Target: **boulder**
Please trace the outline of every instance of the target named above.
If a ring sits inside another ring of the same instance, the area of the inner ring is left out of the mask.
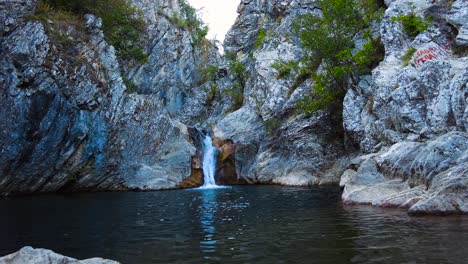
[[[94,258],[83,260],[79,260],[61,255],[54,252],[50,250],[44,249],[35,249],[28,246],[23,248],[17,252],[11,254],[0,258],[0,264],[64,264],[119,264],[119,262],[111,260],[99,258]]]

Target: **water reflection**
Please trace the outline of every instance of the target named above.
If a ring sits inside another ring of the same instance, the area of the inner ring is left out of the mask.
[[[411,263],[439,264],[444,263],[461,263],[468,258],[468,217],[409,217],[405,211],[384,209],[372,207],[343,206],[340,202],[340,190],[336,188],[290,188],[275,186],[245,186],[222,189],[144,193],[104,193],[61,196],[18,197],[0,200],[0,256],[11,253],[26,245],[52,249],[59,253],[82,259],[98,256],[117,260],[123,263],[169,263],[183,264],[206,263],[311,263],[324,264],[347,263],[376,263],[380,264]]]
[[[215,237],[216,229],[214,224],[217,205],[217,197],[218,191],[215,189],[207,189],[205,190],[200,190],[201,199],[201,203],[198,210],[199,214],[199,219],[201,226],[203,234],[203,238],[200,242],[200,247],[202,252],[207,253],[212,253],[216,252],[216,244],[217,242]],[[209,256],[205,256],[205,258],[209,258]]]

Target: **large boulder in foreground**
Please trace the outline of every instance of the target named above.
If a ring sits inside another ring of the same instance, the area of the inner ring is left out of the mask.
[[[79,260],[61,255],[54,252],[50,250],[44,249],[35,249],[28,246],[23,248],[17,252],[11,254],[0,258],[0,264],[59,264],[119,264],[119,262],[100,258],[95,258],[83,260]]]
[[[425,143],[413,142],[401,142],[394,145],[385,151],[375,154],[364,156],[359,160],[355,160],[359,168],[346,182],[342,197],[345,203],[352,204],[370,204],[385,207],[396,207],[408,209],[410,214],[468,214],[468,133],[460,132],[451,132]]]

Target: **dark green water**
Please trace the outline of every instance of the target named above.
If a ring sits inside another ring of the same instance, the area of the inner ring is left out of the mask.
[[[98,256],[117,260],[123,263],[393,263],[467,263],[468,257],[468,217],[410,217],[403,211],[382,209],[364,206],[345,207],[339,202],[340,190],[332,188],[290,188],[274,186],[248,186],[213,190],[194,190],[141,193],[108,193],[26,197],[0,199],[0,255],[11,253],[26,245],[51,249],[59,253],[81,259]]]

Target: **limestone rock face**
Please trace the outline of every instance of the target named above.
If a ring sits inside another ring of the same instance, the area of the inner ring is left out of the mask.
[[[166,87],[166,81],[180,75],[176,72],[169,72],[154,83],[145,83],[145,70],[126,70],[120,64],[113,47],[106,43],[101,28],[101,19],[86,14],[82,32],[71,24],[67,29],[55,28],[53,22],[42,23],[24,18],[32,13],[35,7],[35,1],[1,1],[0,17],[3,24],[2,30],[6,32],[0,39],[0,82],[1,90],[0,118],[3,125],[0,131],[0,195],[67,191],[96,190],[147,190],[175,188],[183,181],[192,175],[191,168],[192,158],[195,154],[195,148],[191,143],[187,127],[172,117],[168,107],[171,103],[160,95]],[[147,11],[149,47],[161,38],[157,22],[164,24],[166,35],[187,34],[165,20],[157,20]],[[142,92],[130,94],[123,80],[123,71],[134,73],[133,82],[140,84]],[[198,65],[189,61],[184,66],[189,77]],[[201,51],[191,48],[192,59],[201,62]],[[172,65],[172,59],[161,55],[158,59],[165,65]],[[159,3],[148,2],[144,7],[159,10]],[[192,77],[184,87],[174,86],[182,92],[197,77]],[[63,43],[55,36],[60,34],[69,39]],[[164,7],[167,12],[178,9],[175,5]],[[160,56],[149,51],[150,58]],[[188,40],[177,46],[191,44]],[[55,30],[55,35],[47,33]]]
[[[0,33],[8,32],[14,28],[18,24],[24,21],[24,17],[33,14],[36,6],[36,0],[2,0],[0,3],[0,10],[2,10],[0,13]]]
[[[215,109],[210,112],[210,122],[215,124],[213,128],[216,138],[233,140],[236,147],[236,171],[238,178],[251,183],[269,183],[306,186],[321,183],[324,170],[331,167],[338,153],[342,152],[342,146],[337,138],[342,129],[333,129],[335,120],[329,114],[322,112],[311,117],[295,116],[295,104],[302,96],[310,91],[310,82],[305,83],[293,91],[289,90],[295,80],[289,79],[283,80],[277,79],[277,71],[271,66],[276,60],[299,60],[303,55],[299,40],[293,31],[293,23],[302,13],[318,13],[313,1],[241,1],[238,10],[239,15],[235,23],[227,35],[224,44],[227,55],[223,63],[228,73],[217,82],[222,93],[235,85],[236,81],[229,66],[234,61],[242,63],[246,69],[245,87],[243,91],[243,106],[234,112],[230,112],[230,103],[223,99],[213,105],[223,105],[222,110]],[[339,183],[339,174],[334,177],[327,177],[331,182]]]
[[[356,87],[352,87],[347,93],[344,103],[343,121],[347,135],[358,144],[364,153],[376,153],[369,156],[363,156],[365,161],[358,165],[357,174],[343,174],[344,184],[343,200],[348,203],[364,203],[387,207],[400,207],[408,209],[411,214],[437,213],[435,214],[467,213],[468,197],[466,178],[468,174],[466,161],[468,140],[467,135],[468,107],[468,56],[460,50],[467,49],[464,34],[468,19],[467,15],[468,9],[466,1],[456,1],[450,6],[443,2],[397,0],[386,3],[388,6],[381,24],[381,33],[386,52],[384,61]],[[405,34],[400,25],[392,21],[393,16],[415,12],[423,16],[434,16],[433,25],[413,38]],[[402,60],[402,57],[411,48],[415,51],[407,66]]]
[[[416,1],[413,8],[412,1],[399,0],[392,2],[386,12],[381,25],[381,33],[386,52],[384,61],[374,70],[372,75],[363,79],[364,83],[349,90],[344,103],[344,126],[347,132],[360,146],[364,152],[373,152],[379,149],[379,143],[392,144],[404,140],[414,141],[433,138],[451,131],[467,131],[467,89],[466,84],[468,80],[467,57],[457,55],[450,49],[456,35],[447,24],[449,22],[459,26],[466,24],[466,17],[463,13],[468,9],[462,7],[464,1],[455,1],[450,12],[447,6],[430,4],[426,1]],[[404,33],[399,23],[391,21],[394,16],[416,12],[429,15],[434,15],[440,19],[430,28],[413,39]],[[411,48],[415,49],[414,56],[406,67],[400,58]],[[448,21],[446,17],[454,17]]]
[[[360,77],[358,84],[350,87],[344,99],[342,120],[338,111],[319,112],[307,117],[295,112],[298,101],[310,92],[313,84],[310,80],[295,88],[293,78],[278,79],[274,61],[298,61],[305,55],[293,28],[294,21],[302,14],[321,15],[315,0],[242,0],[238,9],[239,16],[223,42],[226,56],[222,57],[208,40],[197,44],[193,32],[174,23],[174,17],[184,12],[178,0],[132,0],[133,4],[141,9],[147,26],[144,42],[150,61],[141,66],[119,61],[113,47],[106,43],[99,18],[87,14],[84,20],[84,33],[71,26],[62,30],[68,41],[60,42],[49,30],[54,23],[32,21],[29,15],[35,11],[36,1],[0,0],[0,102],[0,194],[14,194],[90,190],[149,190],[196,186],[201,183],[200,147],[194,138],[195,127],[213,131],[215,143],[220,149],[218,170],[225,183],[271,183],[289,185],[340,184],[344,189],[343,200],[347,203],[360,203],[408,209],[410,213],[467,213],[467,185],[468,70],[467,43],[468,6],[466,1],[386,0],[385,16],[377,26],[385,48],[385,59],[368,75]],[[430,28],[414,37],[407,35],[400,23],[391,18],[412,13],[422,17],[433,17]],[[215,69],[208,78],[203,71],[209,64]],[[130,93],[127,80],[138,88]]]
[[[44,249],[35,249],[31,247],[24,247],[17,252],[0,258],[0,264],[42,264],[46,263],[49,264],[119,264],[119,262],[100,258],[95,258],[83,260],[79,260],[61,255],[54,252],[50,250]]]

